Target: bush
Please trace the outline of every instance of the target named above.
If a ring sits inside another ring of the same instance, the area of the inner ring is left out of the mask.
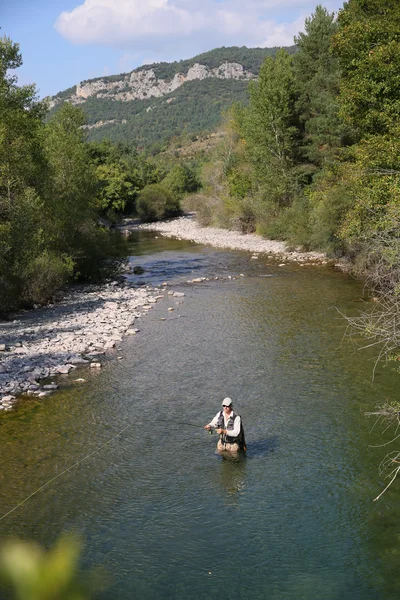
[[[201,186],[201,184],[194,170],[187,165],[176,164],[167,175],[162,182],[163,186],[169,190],[173,195],[181,198],[185,195],[183,194],[196,192]]]
[[[177,216],[181,214],[181,209],[179,199],[174,197],[169,191],[159,184],[153,184],[145,187],[140,193],[137,200],[137,213],[141,220],[145,222],[150,222],[159,220],[165,218],[169,218]]]
[[[46,250],[28,264],[24,273],[25,284],[24,295],[24,300],[30,303],[37,303],[41,304],[51,299],[54,292],[64,285],[73,272],[73,263],[71,258],[67,256],[59,256],[47,250]]]

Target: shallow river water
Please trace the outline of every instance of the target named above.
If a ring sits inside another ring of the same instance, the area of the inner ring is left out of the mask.
[[[396,482],[377,504],[372,500],[385,486],[378,473],[378,464],[391,447],[371,448],[389,439],[393,432],[382,434],[364,414],[384,399],[396,399],[399,378],[388,368],[379,368],[372,384],[373,352],[356,350],[344,335],[344,322],[337,310],[353,313],[362,307],[362,285],[330,267],[279,266],[262,258],[252,261],[249,253],[222,251],[142,233],[131,237],[132,264],[145,267],[145,273],[132,280],[154,284],[169,281],[171,289],[185,292],[184,299],[165,297],[140,322],[140,334],[126,339],[105,361],[101,372],[82,371],[61,379],[62,391],[42,401],[24,399],[14,412],[0,415],[0,503],[2,515],[55,475],[129,427],[103,450],[56,480],[0,522],[0,538],[15,535],[49,545],[64,531],[77,530],[84,538],[83,567],[102,566],[109,575],[109,586],[96,597],[106,600],[195,599],[223,598],[251,600],[383,599],[400,597],[399,544],[400,483]],[[215,415],[224,396],[232,397],[245,425],[248,454],[238,462],[223,460],[215,454],[216,435],[208,435],[201,427]],[[202,276],[226,278],[188,285],[186,280]],[[225,277],[244,273],[236,281]],[[76,377],[86,378],[86,383],[73,382]]]

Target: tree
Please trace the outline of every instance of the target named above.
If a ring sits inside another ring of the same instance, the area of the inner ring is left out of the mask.
[[[163,178],[162,184],[178,198],[181,199],[185,193],[191,193],[196,191],[200,188],[200,183],[194,170],[186,164],[175,164],[164,179]]]
[[[139,194],[137,202],[137,212],[140,218],[145,222],[150,222],[159,220],[164,218],[168,218],[177,216],[181,213],[179,199],[173,196],[169,190],[168,190],[160,184],[153,184],[151,185],[147,185]]]
[[[98,182],[81,126],[84,122],[84,115],[80,109],[66,102],[46,125],[44,146],[49,167],[49,176],[47,182],[45,207],[47,234],[50,249],[68,255],[73,261],[75,272],[87,275],[90,270],[90,264],[94,254],[97,258],[102,255],[100,234],[97,230],[95,206],[98,187]]]
[[[340,70],[338,57],[333,55],[331,47],[333,35],[337,32],[338,27],[334,13],[330,13],[319,4],[311,16],[305,20],[305,31],[298,34],[295,40],[299,51],[293,56],[293,70],[298,91],[297,108],[304,129],[303,134],[304,138],[302,144],[305,158],[318,167],[331,160],[336,149],[341,146],[346,138],[346,131],[338,116],[339,107],[337,98],[339,93]]]
[[[340,100],[340,114],[345,121],[357,131],[359,138],[369,135],[384,134],[390,132],[392,127],[396,125],[400,114],[400,40],[398,35],[400,24],[400,4],[395,0],[349,0],[339,14],[339,30],[333,40],[335,54],[338,58],[342,73]]]
[[[246,115],[244,127],[244,137],[250,158],[254,166],[257,177],[263,186],[265,201],[270,205],[277,207],[289,206],[292,202],[295,185],[295,181],[291,169],[295,163],[297,150],[296,143],[299,133],[298,125],[295,108],[296,95],[291,56],[284,50],[280,50],[274,58],[266,58],[260,70],[259,80],[250,85],[250,102]]]
[[[0,41],[0,264],[0,311],[9,308],[17,303],[23,285],[21,268],[40,253],[42,247],[40,229],[41,192],[45,168],[45,160],[43,155],[41,142],[43,129],[42,119],[45,111],[45,105],[37,100],[34,86],[17,87],[17,79],[15,75],[10,75],[9,71],[17,68],[23,63],[18,44],[14,44],[9,37],[2,37]]]

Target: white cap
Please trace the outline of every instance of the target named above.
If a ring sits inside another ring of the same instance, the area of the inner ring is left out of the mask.
[[[231,398],[227,397],[222,401],[222,406],[227,406],[227,407],[232,405],[233,402],[232,402]]]

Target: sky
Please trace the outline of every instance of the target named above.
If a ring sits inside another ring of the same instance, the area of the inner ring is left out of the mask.
[[[20,85],[35,83],[39,97],[53,95],[86,79],[128,72],[144,64],[185,59],[217,47],[227,46],[267,47],[292,45],[294,36],[304,29],[304,20],[313,13],[319,1],[303,0],[0,0],[0,35],[7,36],[20,45],[23,63],[16,73]],[[319,2],[331,12],[337,12],[343,5],[343,0],[327,0]]]

